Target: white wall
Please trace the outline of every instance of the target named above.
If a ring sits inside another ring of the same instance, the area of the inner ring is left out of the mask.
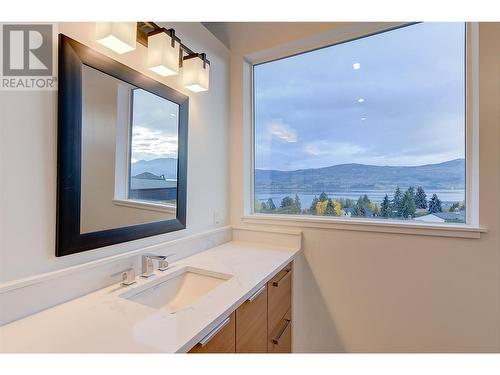
[[[480,224],[489,230],[478,239],[462,239],[403,234],[303,228],[303,257],[295,264],[294,319],[294,350],[301,352],[500,352],[500,209],[500,150],[499,146],[500,60],[500,23],[480,24],[480,140],[480,192]],[[244,59],[250,55],[257,56],[259,51],[315,35],[326,42],[334,36],[344,37],[357,29],[371,27],[366,24],[281,24],[229,24],[223,31],[231,48],[230,133],[231,224],[239,225],[244,211],[244,193],[249,189],[242,170],[248,163],[249,150],[244,140],[248,126],[244,122],[249,87],[245,85]],[[299,51],[308,41],[298,41],[294,44]]]
[[[205,93],[193,94],[183,88],[178,77],[163,79],[164,83],[190,96],[189,134],[187,230],[157,236],[59,258],[55,257],[56,174],[57,92],[14,92],[0,91],[0,282],[11,280],[56,270],[177,238],[223,226],[227,223],[228,203],[228,69],[229,57],[227,48],[199,23],[170,23],[165,27],[174,27],[178,36],[194,50],[207,53],[211,63],[210,90]],[[145,69],[146,48],[139,44],[136,51],[120,56],[94,42],[94,23],[59,23],[59,31],[153,78],[158,78]],[[221,220],[216,226],[214,219],[214,211],[220,212]]]

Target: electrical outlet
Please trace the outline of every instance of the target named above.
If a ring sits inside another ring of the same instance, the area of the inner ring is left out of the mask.
[[[216,225],[220,225],[222,221],[222,216],[220,211],[214,211],[214,224]]]

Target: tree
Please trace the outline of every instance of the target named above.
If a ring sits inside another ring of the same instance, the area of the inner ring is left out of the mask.
[[[293,207],[294,203],[294,200],[289,196],[287,196],[282,199],[280,207],[283,208],[288,208]]]
[[[366,211],[364,207],[357,204],[356,205],[353,209],[352,214],[352,216],[360,216],[362,217],[366,216]]]
[[[431,213],[442,212],[441,201],[436,194],[433,194],[433,195],[430,201],[429,202],[428,212]]]
[[[298,194],[295,194],[295,197],[293,205],[293,213],[298,214],[302,213],[301,212],[301,202],[299,197]]]
[[[262,202],[260,206],[260,211],[264,212],[267,211],[268,208],[265,202]]]
[[[418,186],[417,189],[416,193],[415,200],[416,207],[422,209],[426,209],[427,207],[427,203],[426,194],[424,190],[421,186]]]
[[[387,218],[390,216],[391,212],[391,204],[388,195],[386,194],[381,205],[381,215],[386,218]]]
[[[371,202],[367,195],[366,194],[361,196],[360,196],[357,201],[355,205],[356,206],[363,208],[368,208],[371,203]]]
[[[322,202],[327,201],[328,199],[328,195],[324,192],[322,192],[319,197],[319,201]]]
[[[328,199],[325,211],[325,215],[330,216],[334,216],[335,214],[334,207],[333,203],[331,199]]]
[[[319,201],[319,199],[315,196],[312,201],[309,211],[311,212],[309,213],[315,215],[317,214],[316,209],[317,205]]]
[[[335,216],[341,216],[342,212],[342,206],[339,201],[332,201],[333,203]]]
[[[341,214],[342,208],[339,202],[331,199],[328,199],[324,213],[325,215],[330,216],[340,216]]]
[[[414,197],[409,188],[405,193],[402,200],[399,215],[404,218],[411,218],[415,216],[416,211],[416,207]]]
[[[328,200],[324,200],[326,201],[320,201],[317,203],[316,210],[317,215],[319,215],[321,216],[325,214],[328,203]]]
[[[360,196],[357,201],[353,208],[352,215],[355,216],[366,216],[367,214],[367,210],[371,210],[376,216],[379,212],[379,210],[376,204],[372,203],[366,194],[361,196]]]
[[[368,208],[372,211],[375,216],[380,216],[380,209],[378,205],[374,202],[370,202],[368,206]]]
[[[414,201],[415,201],[416,197],[416,195],[415,190],[413,186],[410,186],[407,190],[408,192],[411,196]]]
[[[343,208],[352,208],[354,207],[356,203],[355,204],[354,200],[347,198],[341,198],[339,199],[339,203],[342,207]]]
[[[391,206],[391,210],[393,214],[399,215],[401,210],[402,199],[403,197],[400,189],[399,186],[397,186],[395,191]]]
[[[363,195],[358,198],[357,205],[364,208],[368,208],[371,202],[367,195]]]
[[[269,198],[267,202],[267,208],[270,210],[275,210],[276,208],[276,207],[272,199],[273,198]]]
[[[254,211],[257,212],[261,212],[263,210],[262,206],[263,202],[261,200],[257,199],[255,199],[254,202]]]
[[[461,203],[457,202],[453,204],[452,205],[449,209],[450,213],[451,212],[459,211],[460,209],[460,204]]]

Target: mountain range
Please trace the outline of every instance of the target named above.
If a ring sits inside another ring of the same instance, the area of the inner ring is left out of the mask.
[[[134,176],[147,172],[159,176],[164,175],[166,179],[177,179],[177,158],[156,158],[158,159],[146,160],[140,160],[136,162],[131,164],[131,175]]]
[[[342,164],[320,168],[304,169],[292,171],[269,170],[255,169],[255,191],[281,193],[292,191],[297,192],[321,192],[363,190],[393,190],[398,186],[405,189],[410,186],[421,186],[425,189],[440,190],[465,189],[465,159],[456,159],[440,163],[417,166],[379,166],[360,164]]]
[[[410,186],[421,186],[425,189],[436,190],[465,189],[465,159],[456,159],[441,163],[416,166],[378,166],[362,164],[342,164],[319,168],[304,169],[289,171],[255,169],[255,191],[270,193],[305,192],[369,190],[392,190],[399,186],[404,189]],[[147,172],[159,176],[163,175],[168,179],[175,179],[177,175],[177,158],[158,158],[151,160],[141,160],[131,164],[131,175],[135,176]]]

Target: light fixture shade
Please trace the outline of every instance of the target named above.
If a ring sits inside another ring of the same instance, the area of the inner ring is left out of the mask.
[[[207,62],[205,65],[203,60],[197,56],[187,56],[183,61],[183,76],[184,86],[188,89],[194,92],[208,91],[209,87],[209,74],[210,66]]]
[[[136,48],[137,22],[96,22],[96,41],[117,53],[122,54],[133,50]]]
[[[177,40],[173,39],[170,35],[164,32],[160,32],[148,37],[148,68],[152,71],[162,76],[170,76],[178,73],[179,69],[179,64],[180,46]]]

